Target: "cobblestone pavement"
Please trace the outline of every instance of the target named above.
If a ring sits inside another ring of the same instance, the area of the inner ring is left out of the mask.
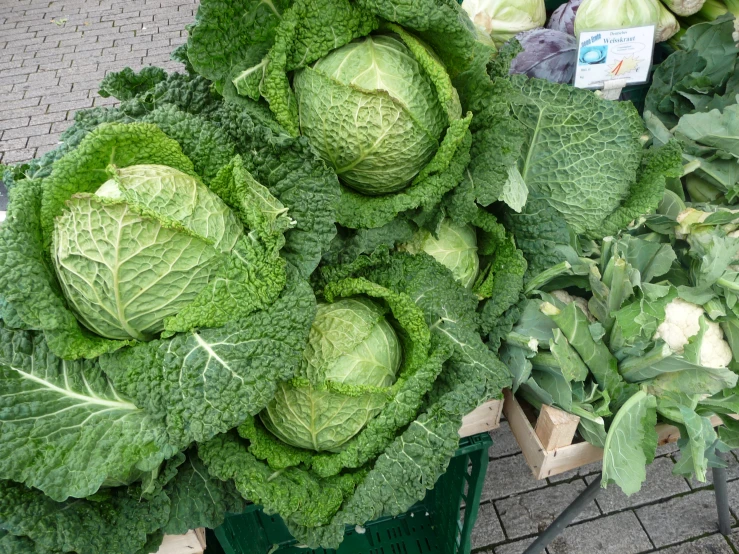
[[[129,66],[137,69],[147,65],[158,65],[173,71],[180,65],[168,60],[171,50],[186,40],[184,26],[192,20],[198,0],[0,0],[0,161],[7,164],[26,161],[56,147],[60,133],[72,123],[75,110],[114,103],[97,95],[97,85],[106,73]],[[729,539],[717,534],[717,519],[711,485],[691,482],[670,473],[679,453],[667,446],[649,469],[648,480],[641,492],[628,498],[614,487],[602,493],[569,529],[548,548],[549,554],[627,554],[658,551],[670,554],[739,554],[739,458],[731,457],[730,490],[735,529]],[[542,481],[534,480],[505,422],[493,435],[494,442],[479,515],[473,538],[473,550],[480,554],[519,554],[591,480],[600,467],[595,465]]]
[[[117,71],[127,66],[138,69],[146,65],[157,65],[172,71],[181,65],[169,60],[170,51],[186,40],[185,24],[192,22],[198,0],[0,0],[0,163],[8,164],[27,161],[57,146],[60,133],[72,124],[75,110],[115,103],[97,95],[97,85],[108,72]]]

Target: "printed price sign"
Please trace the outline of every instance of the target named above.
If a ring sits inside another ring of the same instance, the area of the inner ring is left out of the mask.
[[[602,89],[611,81],[618,81],[621,87],[632,84],[639,84],[648,82],[654,47],[655,25],[606,31],[582,32],[579,38],[578,59],[575,80],[575,86],[579,88]]]

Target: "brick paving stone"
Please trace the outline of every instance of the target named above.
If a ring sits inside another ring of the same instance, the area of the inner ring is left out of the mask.
[[[0,119],[0,132],[6,129],[10,129],[19,127],[23,127],[28,125],[31,118],[29,117],[14,117],[10,119]]]
[[[718,519],[713,491],[703,490],[638,509],[636,513],[655,546],[660,547],[675,544],[711,533],[715,533],[718,528]],[[739,502],[738,496],[735,502]],[[739,481],[734,482],[739,485]]]
[[[3,156],[0,161],[5,164],[14,164],[24,162],[32,159],[35,152],[34,148],[29,149],[25,148],[26,149],[16,150],[2,151]]]
[[[581,478],[601,472],[602,464],[600,461],[556,475],[547,478],[550,483],[559,483],[571,480],[577,478]]]
[[[689,542],[663,550],[660,550],[660,554],[735,554],[729,545],[726,538],[719,534]]]
[[[639,506],[686,492],[691,490],[684,478],[672,474],[674,466],[671,457],[656,458],[653,463],[647,467],[647,478],[640,491],[630,496],[625,495],[617,485],[610,485],[606,490],[601,490],[596,499],[596,503],[605,514]],[[589,483],[597,477],[593,476],[585,480]]]
[[[532,538],[529,538],[509,543],[495,547],[494,550],[490,550],[487,554],[523,554],[528,546],[536,539]]]
[[[493,445],[489,451],[491,459],[507,456],[521,452],[520,448],[515,438],[511,432],[507,421],[501,421],[499,428],[494,430],[489,433],[493,441]]]
[[[729,483],[728,488],[729,501],[730,507],[733,512],[735,517],[739,518],[739,481],[736,481]]]
[[[45,124],[15,128],[13,129],[9,129],[3,132],[3,140],[6,140],[14,138],[28,137],[49,134],[51,127],[49,123]]]
[[[26,148],[28,142],[28,138],[24,137],[22,138],[18,138],[6,140],[4,139],[0,139],[0,146],[5,150],[18,150]],[[34,145],[29,145],[30,147]]]
[[[505,536],[493,503],[480,504],[478,515],[471,536],[471,545],[473,550],[495,544],[505,542]]]
[[[50,145],[55,145],[59,144],[59,137],[55,135],[41,135],[37,136],[31,137],[27,140],[27,145],[29,148]]]
[[[628,511],[569,527],[549,545],[548,550],[550,554],[623,554],[635,554],[652,549],[652,544],[633,512]]]
[[[496,501],[495,504],[505,531],[509,538],[514,539],[541,532],[586,488],[585,481],[579,480],[568,483],[557,485]],[[596,517],[601,514],[594,502],[588,505],[575,521],[580,521]]]
[[[530,469],[525,460],[523,454],[492,460],[489,463],[482,494],[482,501],[504,498],[516,494],[544,487],[548,484],[543,480],[535,480]]]
[[[729,537],[729,542],[731,543],[735,550],[739,551],[739,528],[734,530],[733,530],[730,536]]]

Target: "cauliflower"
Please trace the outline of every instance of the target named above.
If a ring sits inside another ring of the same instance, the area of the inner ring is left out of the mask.
[[[570,303],[574,302],[586,316],[591,323],[594,323],[596,320],[589,311],[587,300],[581,297],[574,296],[563,290],[553,290],[550,294],[562,302],[569,305]]]
[[[667,305],[665,311],[665,318],[658,328],[654,338],[664,340],[672,350],[678,353],[682,353],[690,338],[698,334],[700,330],[699,318],[706,313],[702,307],[677,298]],[[729,345],[724,339],[723,333],[718,323],[707,320],[708,328],[704,337],[700,352],[700,364],[707,367],[727,367],[731,360],[733,355]]]

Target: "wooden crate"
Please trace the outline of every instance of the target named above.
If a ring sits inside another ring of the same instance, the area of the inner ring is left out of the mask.
[[[459,432],[460,437],[465,437],[480,433],[497,429],[500,425],[500,420],[504,402],[502,399],[495,399],[485,403],[464,417]]]
[[[509,390],[504,390],[505,400],[503,410],[512,431],[535,478],[540,480],[602,460],[604,451],[586,442],[573,442],[577,424],[572,422],[580,419],[556,408],[550,407],[542,412],[538,418],[531,407],[523,401],[519,401]],[[666,424],[658,424],[656,428],[658,436],[658,446],[675,442],[680,438],[679,430],[674,426]],[[721,424],[721,419],[714,415],[711,422],[715,427]]]
[[[203,554],[206,548],[205,529],[199,528],[182,535],[165,535],[164,539],[157,554]]]

